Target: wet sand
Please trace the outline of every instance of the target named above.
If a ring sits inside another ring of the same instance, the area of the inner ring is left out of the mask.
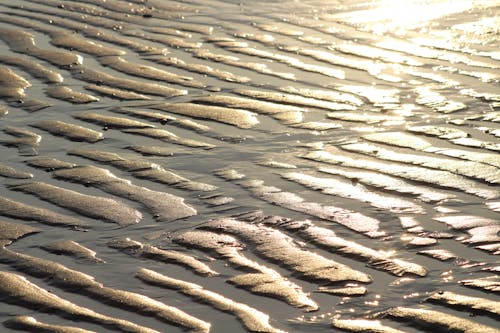
[[[0,294],[0,332],[62,332],[429,332],[498,332],[500,228],[500,123],[498,5],[494,0],[445,2],[325,1],[133,0],[15,0],[0,4]]]

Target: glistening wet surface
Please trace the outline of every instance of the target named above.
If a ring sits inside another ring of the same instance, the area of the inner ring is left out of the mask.
[[[104,0],[13,0],[0,3],[0,319],[2,332],[389,332],[451,332],[480,333],[499,332],[500,255],[500,127],[499,48],[500,4],[496,1],[357,1]]]

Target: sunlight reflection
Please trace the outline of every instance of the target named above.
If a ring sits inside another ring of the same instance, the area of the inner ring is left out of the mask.
[[[453,273],[453,271],[451,270],[449,270],[442,273],[441,274],[441,280],[444,282],[450,282],[454,280]]]
[[[400,278],[390,283],[389,285],[392,286],[406,285],[407,284],[412,283],[416,280],[414,278],[402,277],[404,278]]]
[[[389,32],[393,32],[399,34],[405,34],[406,30],[424,27],[428,22],[443,16],[468,10],[472,8],[476,5],[476,1],[465,0],[443,1],[407,0],[381,0],[374,8],[348,13],[346,18],[348,22],[356,24],[365,24],[374,32],[378,34],[383,34]]]

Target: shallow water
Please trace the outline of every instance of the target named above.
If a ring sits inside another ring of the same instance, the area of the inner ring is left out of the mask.
[[[0,4],[0,221],[18,224],[0,224],[2,288],[0,307],[1,332],[23,329],[39,332],[41,327],[8,321],[23,314],[47,324],[77,327],[92,331],[203,331],[211,324],[210,332],[335,332],[349,329],[332,327],[333,319],[369,319],[367,331],[349,321],[352,332],[377,331],[377,323],[406,332],[426,332],[429,326],[443,331],[480,332],[498,327],[497,314],[477,306],[489,299],[498,310],[500,234],[500,182],[499,5],[497,1],[260,1],[88,0],[82,1],[14,0]],[[40,291],[30,296],[14,291],[16,278],[3,272],[12,272],[61,298],[115,319],[73,314],[53,298],[43,304]],[[441,290],[484,299],[456,305],[436,301]],[[411,311],[395,312],[394,306],[436,311],[429,318]],[[466,320],[453,328],[444,313]],[[184,313],[166,314],[167,305]],[[26,263],[21,254],[35,257]],[[124,291],[139,297],[126,298]]]

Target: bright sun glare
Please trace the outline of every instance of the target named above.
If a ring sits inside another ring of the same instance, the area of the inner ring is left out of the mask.
[[[427,23],[437,18],[457,12],[462,12],[471,8],[475,5],[474,1],[468,0],[438,1],[406,0],[382,0],[376,3],[373,8],[350,13],[347,19],[350,23],[361,24],[366,24],[370,29],[376,33],[382,34],[389,31],[402,33],[408,29],[412,29],[427,25]]]

